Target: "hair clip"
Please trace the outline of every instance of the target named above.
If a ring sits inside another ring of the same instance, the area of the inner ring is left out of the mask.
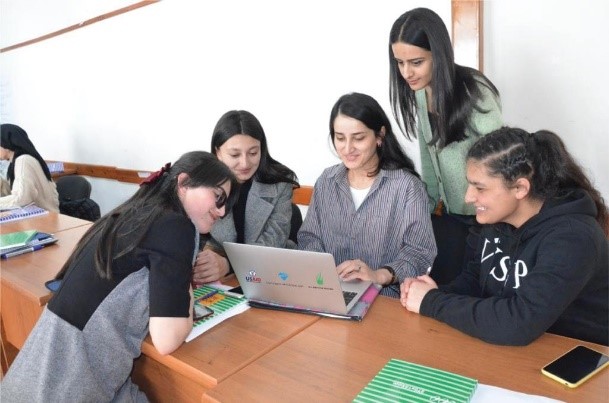
[[[159,170],[151,173],[150,175],[140,182],[140,186],[144,184],[152,184],[156,182],[164,173],[169,171],[171,164],[172,163],[168,162]]]

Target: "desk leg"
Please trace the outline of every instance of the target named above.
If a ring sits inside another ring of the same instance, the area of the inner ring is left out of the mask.
[[[1,367],[0,374],[0,381],[8,370],[17,355],[19,350],[14,347],[3,338],[0,342]]]

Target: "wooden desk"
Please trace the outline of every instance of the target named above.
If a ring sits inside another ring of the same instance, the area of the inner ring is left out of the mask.
[[[579,343],[609,354],[609,348],[548,334],[526,347],[495,346],[467,336],[437,321],[407,312],[393,299],[379,297],[361,323],[285,312],[251,309],[218,325],[168,356],[160,356],[147,337],[142,346],[143,355],[136,361],[132,378],[152,400],[185,402],[206,400],[243,401],[350,401],[376,374],[390,358],[398,358],[473,377],[483,383],[526,393],[541,395],[568,401],[605,401],[609,391],[609,371],[606,370],[575,390],[568,389],[542,375],[539,368]],[[72,217],[49,215],[2,225],[1,230],[33,220],[47,218],[34,227],[56,233],[60,243],[36,252],[22,255],[1,262],[2,320],[6,339],[19,349],[34,325],[50,295],[43,283],[53,277],[71,253],[74,246],[91,224],[68,228],[63,227]]]
[[[0,262],[2,319],[3,330],[6,340],[15,347],[20,349],[40,315],[51,294],[44,284],[48,280],[52,279],[61,268],[82,236],[92,224],[84,220],[74,219],[89,224],[81,225],[74,228],[52,231],[58,239],[58,243],[44,248],[38,251],[17,256]],[[48,216],[50,228],[59,223],[65,223],[64,218],[68,216]],[[7,225],[17,224],[41,218],[38,217],[1,225],[3,232]],[[27,227],[41,229],[42,226]]]
[[[89,226],[93,223],[89,221],[53,212],[49,212],[48,214],[0,224],[0,233],[7,233],[35,229],[42,232],[45,232],[54,234],[61,231],[82,226]]]
[[[148,336],[142,346],[143,354],[136,362],[132,378],[147,395],[151,401],[200,402],[204,393],[226,379],[230,379],[231,375],[255,361],[320,319],[316,316],[255,309],[251,308],[247,311],[226,320],[190,342],[183,345],[169,356],[160,356],[152,344]]]
[[[525,393],[547,396],[569,402],[606,402],[609,395],[609,370],[605,370],[577,389],[572,390],[542,375],[540,368],[578,343],[586,345],[608,354],[609,348],[559,336],[547,334],[526,347],[495,346],[465,335],[437,321],[405,311],[397,301],[379,296],[364,320],[358,323],[326,318],[322,319],[233,375],[208,392],[203,400],[228,402],[241,401],[245,398],[249,401],[287,401],[294,402],[351,401],[392,357],[457,373],[477,379],[482,383]]]
[[[282,312],[250,310],[222,323],[190,342],[185,344],[170,356],[160,356],[148,337],[142,345],[143,354],[136,362],[133,378],[152,400],[200,401],[205,391],[265,354],[319,319],[319,317]],[[45,281],[52,279],[68,258],[77,242],[91,225],[90,223],[69,229],[57,230],[67,223],[65,216],[49,216],[36,217],[38,224],[31,219],[4,224],[12,226],[8,231],[32,228],[53,230],[59,240],[58,244],[33,253],[25,254],[3,261],[1,267],[2,307],[2,318],[6,341],[17,348],[21,348],[51,295],[44,285]],[[31,224],[27,226],[22,224],[27,221]]]

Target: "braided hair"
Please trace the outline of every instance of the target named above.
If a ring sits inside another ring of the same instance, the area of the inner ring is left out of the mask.
[[[537,200],[543,201],[553,198],[566,198],[576,189],[585,190],[592,198],[597,208],[597,220],[603,229],[606,235],[609,235],[609,212],[602,196],[587,177],[581,167],[567,150],[565,145],[561,138],[551,131],[541,130],[531,134],[519,128],[503,127],[479,139],[468,152],[467,159],[472,159],[483,163],[491,176],[502,177],[507,186],[511,185],[519,178],[527,178],[531,184],[530,191],[530,197]]]

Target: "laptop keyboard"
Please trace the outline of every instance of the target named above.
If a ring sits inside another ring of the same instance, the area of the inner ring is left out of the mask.
[[[343,291],[343,296],[345,301],[345,305],[347,305],[347,307],[352,300],[352,299],[359,293],[347,291]]]

